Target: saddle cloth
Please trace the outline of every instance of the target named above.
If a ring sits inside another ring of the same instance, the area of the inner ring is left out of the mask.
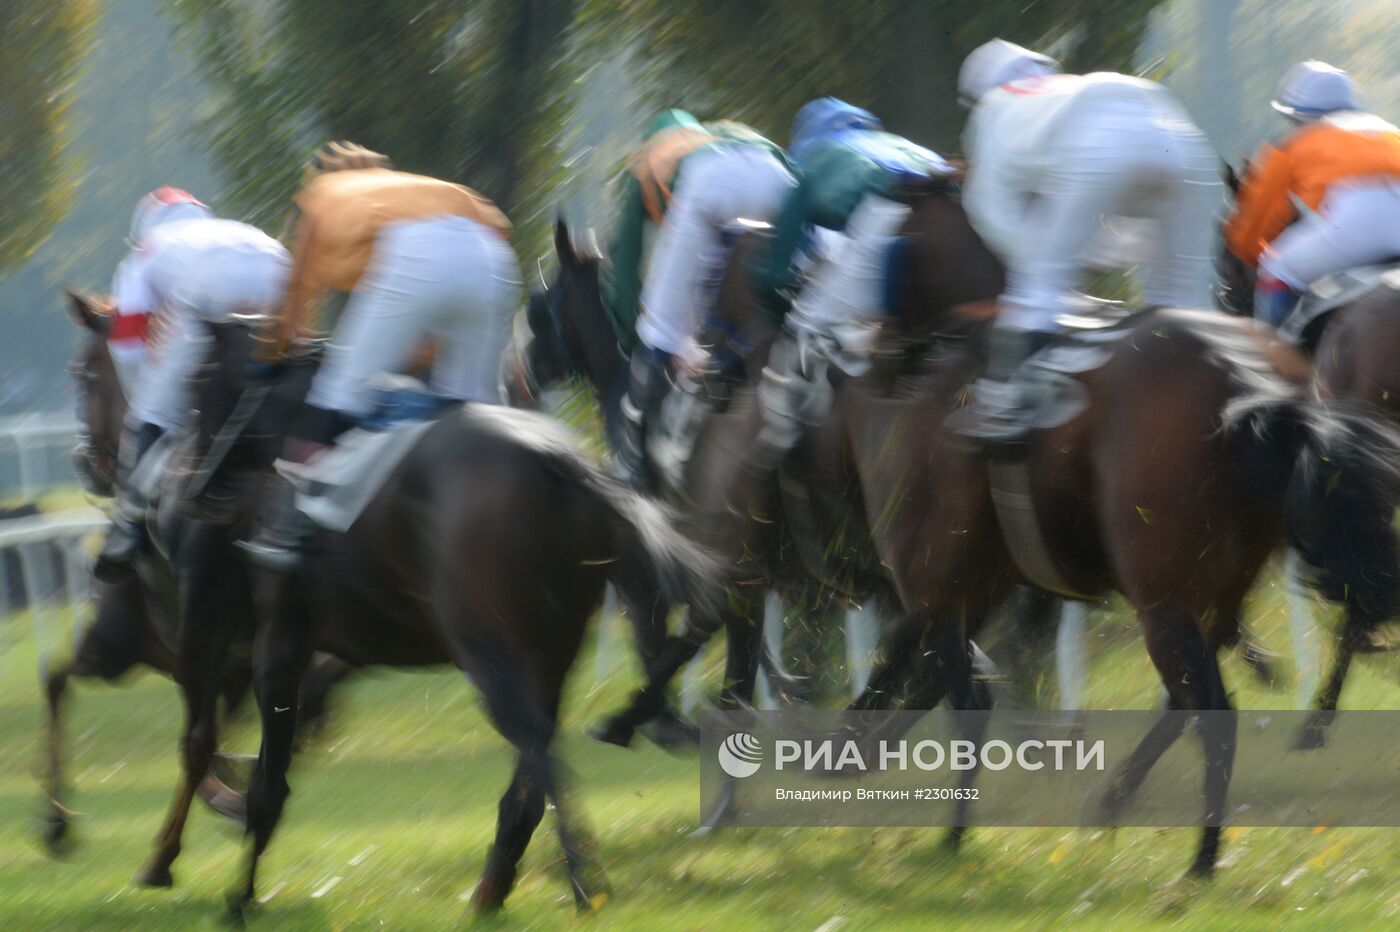
[[[1300,340],[1311,324],[1328,313],[1357,299],[1381,284],[1400,290],[1400,260],[1387,263],[1359,267],[1325,276],[1312,284],[1302,298],[1298,306],[1279,329],[1283,335],[1296,341]]]
[[[342,435],[331,449],[304,466],[279,462],[278,471],[296,487],[298,507],[318,526],[341,534],[349,529],[423,434],[447,412],[460,409],[460,402],[422,390],[413,380],[397,380],[375,391],[375,408],[358,426]]]

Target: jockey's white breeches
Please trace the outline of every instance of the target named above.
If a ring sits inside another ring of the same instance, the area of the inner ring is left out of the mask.
[[[1261,274],[1273,276],[1296,291],[1303,291],[1313,282],[1326,275],[1400,256],[1400,180],[1377,180],[1371,179],[1335,185],[1329,189],[1317,211],[1305,216],[1274,239],[1261,256],[1259,266]]]
[[[1079,124],[1055,143],[1056,157],[1028,199],[1016,252],[1008,258],[1007,280],[999,323],[1006,328],[1046,331],[1058,329],[1055,321],[1072,289],[1080,286],[1086,250],[1114,216],[1139,217],[1153,221],[1154,235],[1141,270],[1148,305],[1209,308],[1213,271],[1213,217],[1222,202],[1217,160],[1205,136],[1193,125],[1161,111],[1149,101],[1124,98],[1085,112]]]
[[[510,339],[511,318],[519,299],[521,280],[517,257],[505,239],[492,229],[465,218],[444,216],[392,224],[380,230],[369,267],[356,287],[333,334],[327,354],[307,396],[308,403],[355,417],[369,413],[372,406],[371,378],[380,373],[401,373],[414,361],[428,337],[438,337],[430,387],[444,396],[483,403],[499,403],[499,360]]]
[[[689,355],[704,312],[704,284],[723,260],[722,226],[738,219],[772,223],[797,181],[774,155],[756,146],[735,145],[694,152],[685,159],[650,261],[641,298],[643,312],[637,324],[637,333],[644,344],[671,354]]]
[[[138,377],[128,414],[128,421],[152,423],[168,431],[178,429],[187,422],[191,405],[190,382],[209,351],[210,337],[204,323],[227,321],[235,315],[268,315],[283,301],[290,271],[290,260],[284,249],[232,247],[189,253],[174,248],[155,257],[154,264],[180,262],[179,268],[157,269],[155,277],[163,283],[156,316],[157,330],[154,344],[144,355],[144,368]]]
[[[788,326],[835,337],[843,325],[867,322],[884,313],[886,268],[888,252],[911,209],[907,206],[877,195],[867,195],[850,215],[845,228],[846,239],[825,262],[819,264],[795,300],[788,321]]]

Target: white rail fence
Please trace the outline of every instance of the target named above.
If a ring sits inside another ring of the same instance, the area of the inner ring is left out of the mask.
[[[108,519],[98,510],[87,506],[18,516],[0,521],[0,588],[8,616],[28,607],[38,651],[39,677],[46,676],[54,641],[51,630],[64,616],[71,617],[76,637],[87,620],[81,608],[90,600],[90,571],[83,543],[91,535],[105,528]],[[39,413],[0,419],[0,497],[29,504],[48,491],[75,485],[70,456],[78,426],[70,414]],[[15,639],[10,620],[0,634],[6,649]]]

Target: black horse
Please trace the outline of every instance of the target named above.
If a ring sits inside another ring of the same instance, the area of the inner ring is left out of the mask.
[[[497,834],[473,901],[481,911],[500,907],[514,883],[517,864],[549,801],[554,803],[573,892],[581,909],[593,905],[603,887],[560,781],[551,751],[564,679],[609,580],[625,591],[661,590],[670,598],[708,607],[719,592],[717,562],[674,530],[666,510],[612,481],[580,448],[571,432],[544,415],[470,403],[450,409],[420,437],[347,533],[313,535],[302,568],[292,576],[261,576],[253,684],[262,720],[262,745],[248,793],[248,828],[252,844],[246,879],[231,903],[237,912],[253,899],[256,868],[283,811],[303,674],[314,649],[325,650],[357,666],[454,664],[481,690],[490,719],[518,751],[516,773],[501,800]],[[279,444],[309,384],[314,364],[293,362],[285,368],[230,450],[223,471],[252,488],[269,479]],[[195,447],[203,450],[249,387],[246,371],[257,337],[243,326],[219,326],[197,395],[201,431]],[[226,588],[241,570],[222,563],[206,566],[210,586]],[[203,673],[214,678],[218,663],[209,657]]]

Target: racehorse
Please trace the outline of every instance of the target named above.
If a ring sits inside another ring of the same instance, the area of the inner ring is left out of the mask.
[[[1069,380],[1082,392],[1083,410],[1033,432],[1019,456],[999,465],[958,443],[946,418],[964,398],[962,391],[931,398],[923,426],[947,440],[928,462],[926,527],[931,530],[920,558],[946,601],[959,591],[991,588],[1018,572],[1036,582],[1034,570],[1048,568],[1069,593],[1089,596],[1115,589],[1132,604],[1168,696],[1168,711],[1131,757],[1103,801],[1109,815],[1119,811],[1186,724],[1176,711],[1230,709],[1216,655],[1238,638],[1240,603],[1268,555],[1287,539],[1317,567],[1311,582],[1325,597],[1346,605],[1349,626],[1362,632],[1395,612],[1400,600],[1396,535],[1379,507],[1400,484],[1396,455],[1400,438],[1390,426],[1349,405],[1321,402],[1309,390],[1310,366],[1297,350],[1278,342],[1269,328],[1206,311],[1161,309],[1141,312],[1125,321],[1100,364]],[[949,258],[951,227],[931,203],[917,206],[903,231],[909,240],[907,308],[915,327],[938,332],[950,324],[940,294],[959,278]],[[1233,757],[1234,718],[1225,715],[1200,728],[1206,761],[1204,827],[1191,872],[1208,876],[1215,866]],[[907,627],[895,633],[872,689],[917,663],[919,632]],[[1039,539],[1039,565],[1024,534],[1010,551],[993,494],[1026,511]],[[1026,496],[1008,497],[1006,480],[991,478],[1004,467],[1024,470]],[[885,698],[874,693],[862,706],[885,706]],[[936,690],[941,671],[924,664]],[[966,377],[981,367],[963,360]]]
[[[551,801],[574,895],[581,910],[596,905],[603,886],[554,764],[551,747],[564,680],[609,580],[621,590],[653,588],[671,598],[709,607],[718,592],[719,567],[712,556],[677,533],[665,509],[613,481],[581,450],[573,433],[544,415],[470,403],[450,407],[414,443],[346,534],[318,533],[308,542],[305,563],[294,575],[260,577],[253,682],[262,722],[262,744],[247,798],[250,855],[243,884],[230,903],[237,914],[254,898],[256,869],[283,811],[302,675],[316,648],[359,666],[455,664],[479,688],[492,722],[517,751],[516,771],[500,802],[497,834],[472,902],[479,911],[500,908],[514,882],[518,860]],[[308,358],[287,362],[229,450],[222,469],[255,481],[269,479],[281,441],[310,383],[316,361]],[[206,447],[251,387],[248,367],[259,338],[249,325],[213,326],[212,349],[197,395],[200,448]]]
[[[45,819],[45,842],[56,852],[68,837],[71,812],[65,801],[67,795],[62,763],[64,757],[62,710],[69,683],[74,679],[98,678],[113,683],[138,664],[172,676],[176,671],[174,608],[161,600],[166,592],[153,592],[134,574],[114,583],[95,582],[96,614],[75,646],[72,658],[49,669],[44,684],[48,713],[47,815]],[[79,294],[69,292],[70,314],[88,336],[69,370],[78,383],[82,432],[72,458],[81,483],[90,495],[110,498],[114,493],[120,435],[127,402],[105,339],[110,318],[100,304]],[[350,668],[328,657],[318,657],[303,703],[312,713],[305,718],[308,727],[323,724],[328,690],[348,673]],[[214,772],[208,772],[197,782],[196,793],[218,813],[241,823],[244,817],[243,794],[228,787]],[[231,668],[219,689],[227,712],[234,711],[248,691],[251,673],[247,660],[247,639],[235,653],[245,660]]]
[[[753,310],[755,304],[745,271],[761,241],[753,233],[738,238],[716,289],[717,328],[732,368],[709,381],[705,392],[723,392],[728,398],[704,416],[675,494],[686,518],[686,529],[739,568],[723,612],[707,618],[692,610],[684,633],[670,638],[647,669],[647,683],[628,707],[596,730],[594,736],[611,743],[628,745],[635,729],[659,713],[670,679],[722,625],[728,635],[724,701],[743,704],[752,701],[764,645],[759,625],[765,592],[775,589],[806,610],[820,613],[836,605],[838,595],[882,589],[883,577],[859,559],[870,552],[856,545],[823,553],[818,539],[845,539],[845,535],[824,534],[800,521],[830,519],[829,533],[854,522],[848,539],[858,542],[869,538],[861,515],[846,511],[848,496],[843,486],[836,509],[822,509],[822,502],[794,510],[790,496],[750,458],[763,417],[752,389],[779,329],[777,321]],[[621,423],[620,402],[626,386],[627,360],[606,318],[598,289],[602,256],[576,246],[562,219],[554,232],[559,271],[551,287],[531,296],[525,329],[505,361],[502,373],[514,399],[528,402],[544,387],[575,377],[583,378],[601,403],[605,432],[614,446]],[[779,675],[775,678],[784,694],[798,692]],[[854,482],[854,474],[843,468],[837,484]],[[829,447],[823,454],[840,458],[838,450]]]
[[[1400,370],[1394,365],[1396,350],[1400,348],[1400,290],[1385,283],[1314,320],[1302,331],[1300,345],[1312,356],[1315,387],[1318,397],[1366,410],[1400,428]],[[1365,630],[1349,624],[1337,632],[1332,668],[1314,699],[1316,712],[1300,735],[1298,745],[1303,748],[1320,746],[1338,703],[1354,654],[1374,648]],[[1222,246],[1217,256],[1217,301],[1224,311],[1238,316],[1253,317],[1255,270]],[[1238,194],[1240,182],[1235,170],[1226,165],[1223,176],[1229,191]],[[1394,498],[1378,504],[1386,515],[1392,514],[1398,502]]]

